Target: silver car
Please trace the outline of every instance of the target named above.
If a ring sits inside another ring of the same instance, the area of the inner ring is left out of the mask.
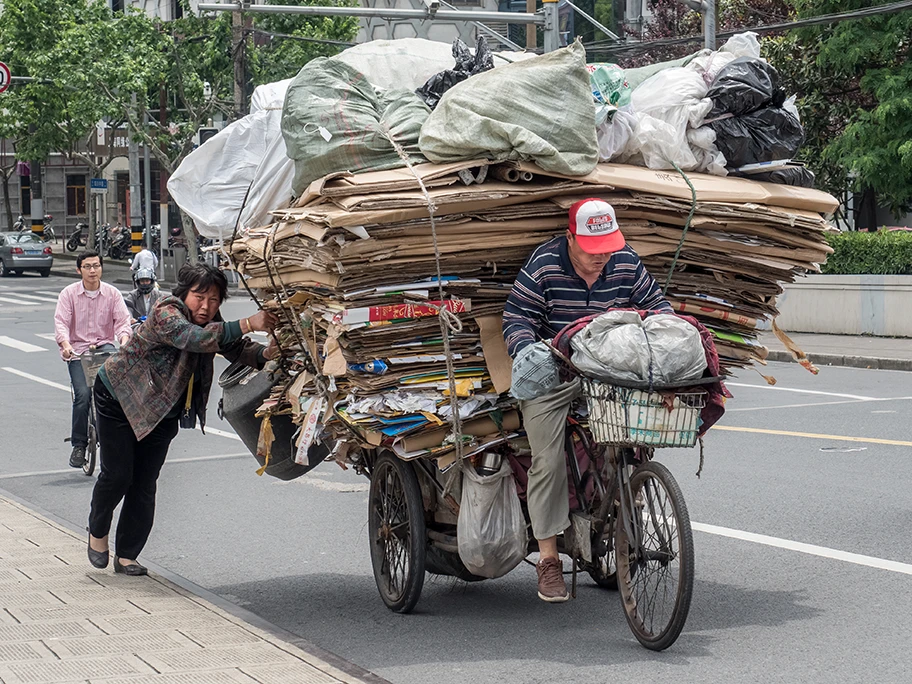
[[[37,271],[43,277],[49,277],[53,262],[53,255],[51,247],[46,245],[39,236],[30,232],[9,232],[0,234],[0,277],[7,277],[14,273],[18,276],[25,271]]]

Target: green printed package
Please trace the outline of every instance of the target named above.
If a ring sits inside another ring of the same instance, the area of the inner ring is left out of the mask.
[[[625,75],[624,70],[615,64],[608,63],[587,64],[593,96],[598,102],[619,107],[629,104],[630,100],[631,89]]]

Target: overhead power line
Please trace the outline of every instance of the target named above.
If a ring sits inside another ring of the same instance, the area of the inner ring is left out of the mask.
[[[749,31],[761,34],[774,33],[808,26],[834,24],[849,20],[868,18],[896,13],[912,9],[912,0],[903,1],[838,13],[816,16],[782,23],[742,28],[717,33],[717,38],[728,38],[740,33]],[[703,41],[703,35],[663,39],[651,41],[623,44],[606,41],[596,41],[586,44],[587,51],[600,52],[621,52],[647,50],[656,47],[679,45]]]

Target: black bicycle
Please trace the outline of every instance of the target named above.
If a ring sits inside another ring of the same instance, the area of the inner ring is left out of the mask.
[[[88,418],[87,443],[82,470],[86,476],[90,476],[94,473],[100,452],[100,448],[98,439],[93,387],[98,371],[104,363],[114,352],[108,351],[99,351],[93,346],[88,351],[78,356],[83,370],[90,395],[89,413]]]

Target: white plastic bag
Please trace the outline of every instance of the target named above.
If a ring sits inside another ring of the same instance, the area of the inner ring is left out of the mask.
[[[232,123],[185,158],[168,182],[168,189],[175,201],[194,221],[201,235],[208,238],[230,239],[239,218],[241,230],[268,223],[268,211],[287,207],[291,199],[294,164],[287,156],[285,144],[280,127],[282,105],[290,80],[256,87],[251,103],[252,113]]]
[[[622,160],[636,159],[639,154],[646,166],[655,169],[672,169],[674,163],[684,170],[695,170],[698,166],[698,159],[689,146],[686,135],[688,128],[698,127],[712,108],[712,101],[705,97],[709,88],[699,73],[682,67],[676,67],[661,71],[648,79],[632,92],[631,105],[638,119],[638,125],[625,150]]]
[[[463,470],[461,505],[457,525],[458,552],[461,560],[469,571],[482,577],[493,578],[503,576],[519,564],[527,554],[528,541],[525,521],[516,489],[509,460],[504,459],[498,472],[490,476],[478,475],[470,465]]]
[[[574,336],[570,343],[573,350],[572,362],[581,370],[597,378],[608,381],[648,383],[667,386],[682,386],[701,377],[707,365],[699,329],[672,314],[653,314],[644,319],[635,311],[611,311],[596,318]]]
[[[610,120],[598,126],[597,131],[600,161],[607,162],[622,155],[638,123],[637,116],[627,111],[619,110],[614,112]]]

